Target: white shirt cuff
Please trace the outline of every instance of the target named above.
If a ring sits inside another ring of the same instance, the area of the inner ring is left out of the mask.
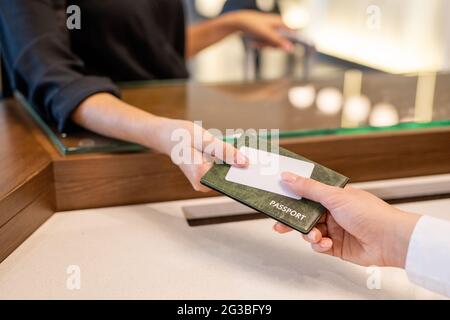
[[[423,216],[419,220],[412,234],[408,250],[405,269],[410,280],[415,283],[425,288],[445,295],[450,296],[450,222],[445,220],[438,219],[427,216]]]

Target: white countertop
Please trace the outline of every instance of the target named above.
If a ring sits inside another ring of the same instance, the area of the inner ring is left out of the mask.
[[[286,235],[279,235],[272,231],[272,221],[267,219],[194,227],[188,226],[181,210],[182,205],[230,201],[219,198],[57,213],[50,219],[0,265],[0,299],[20,298],[57,299],[123,298],[142,299],[318,299],[380,299],[432,299],[443,298],[408,282],[405,271],[388,268],[381,269],[381,289],[369,290],[366,284],[370,276],[369,269],[352,265],[331,257],[313,253],[296,231]],[[401,205],[404,209],[437,216],[450,218],[450,199]],[[76,275],[66,273],[71,265],[80,271],[80,290],[69,290],[67,285]]]

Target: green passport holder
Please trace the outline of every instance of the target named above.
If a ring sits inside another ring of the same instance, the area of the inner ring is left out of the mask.
[[[269,216],[274,219],[285,224],[302,233],[306,234],[312,229],[326,210],[321,204],[312,201],[304,198],[298,200],[274,193],[225,180],[227,174],[230,166],[226,164],[216,164],[201,178],[201,183],[208,187],[226,195],[231,198],[237,201]],[[280,155],[308,162],[313,163],[314,167],[311,178],[326,184],[339,187],[343,187],[349,182],[348,178],[330,169],[294,153],[278,147]],[[252,143],[251,147],[261,149],[265,151],[271,152],[272,146],[265,140],[256,138],[257,143]],[[236,147],[249,146],[250,140],[250,136],[243,136],[233,143]]]

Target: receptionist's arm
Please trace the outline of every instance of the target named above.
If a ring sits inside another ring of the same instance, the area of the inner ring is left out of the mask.
[[[202,135],[202,140],[185,140],[189,144],[183,146],[193,159],[200,159],[200,162],[188,161],[177,163],[196,191],[208,191],[209,189],[200,184],[200,178],[211,168],[212,164],[207,156],[213,156],[234,165],[242,167],[247,165],[248,160],[231,145],[216,138],[200,127],[189,121],[164,118],[143,111],[128,104],[108,93],[99,93],[89,97],[81,103],[71,117],[74,122],[86,128],[104,135],[141,144],[170,156],[175,145],[180,142],[171,140],[171,136],[173,132],[182,130],[191,137]],[[214,154],[214,150],[220,151]],[[207,152],[204,150],[213,150]]]
[[[64,131],[73,122],[98,133],[108,136],[139,143],[169,155],[174,144],[171,140],[171,134],[177,129],[184,129],[188,133],[192,133],[196,127],[192,122],[162,118],[143,112],[119,99],[120,91],[109,78],[93,76],[88,73],[82,60],[72,52],[67,29],[60,26],[57,21],[58,15],[51,0],[0,0],[0,31],[1,51],[10,80],[15,90],[19,90],[38,112],[49,121],[55,122],[60,131]],[[216,152],[215,156],[233,163],[238,161],[245,166],[245,159],[233,147],[205,134],[199,143],[190,143],[188,151],[203,160],[198,163],[183,163],[179,165],[196,190],[206,190],[199,183],[199,178],[211,165],[206,156],[201,150],[207,144],[212,144],[221,150],[227,150],[226,154]]]
[[[279,15],[262,13],[252,10],[242,10],[229,13],[214,19],[209,20],[189,27],[187,31],[187,49],[186,55],[188,59],[202,50],[219,41],[231,34],[237,32],[242,32],[253,37],[263,45],[282,48],[287,51],[291,51],[293,47],[292,43],[277,32],[280,29],[288,29]]]

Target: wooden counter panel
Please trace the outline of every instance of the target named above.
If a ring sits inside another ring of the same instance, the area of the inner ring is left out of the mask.
[[[282,142],[282,146],[290,150],[333,169],[351,178],[351,182],[359,182],[430,175],[450,173],[450,128],[445,129],[432,129],[416,131],[404,131],[364,135],[338,136],[292,139]]]
[[[0,199],[39,172],[51,164],[51,158],[36,140],[28,127],[22,121],[18,111],[19,106],[14,101],[10,100],[0,104],[0,176],[2,181],[0,184]]]
[[[168,157],[150,152],[135,154],[109,155],[82,155],[54,161],[57,210],[67,210],[166,201],[213,196],[218,194],[212,192],[207,194],[195,192],[177,167],[171,163]],[[446,173],[450,173],[450,130],[436,130],[425,131],[408,131],[373,135],[320,137],[291,139],[282,141],[281,146],[343,173],[350,177],[352,182],[359,182]]]
[[[0,103],[0,220],[0,262],[4,259],[48,218],[54,211],[54,192],[52,162],[50,155],[41,145],[34,135],[34,128],[24,121],[23,113],[17,103],[11,100]]]
[[[53,173],[51,165],[48,165],[47,167],[33,176],[27,181],[19,186],[4,197],[0,202],[0,228],[12,218],[31,203],[36,200],[39,195],[44,191],[53,191]]]
[[[101,179],[106,177],[119,179],[125,177],[140,175],[158,175],[164,173],[171,173],[177,168],[170,160],[167,156],[149,151],[148,152],[132,153],[107,154],[72,155],[67,157],[59,156],[55,157],[53,162],[56,182],[65,182]]]
[[[194,191],[185,177],[178,168],[167,156],[151,152],[142,153],[111,154],[91,155],[78,155],[65,158],[60,156],[54,160],[54,166],[56,205],[58,211],[103,207],[108,206],[125,205],[152,202],[167,201],[175,199],[187,199],[202,196],[207,196]]]
[[[116,178],[107,177],[88,180],[55,182],[56,198],[57,211],[61,211],[126,205],[157,202],[187,199],[218,195],[210,193],[206,194],[194,191],[188,181],[181,172],[175,169],[171,173],[148,175],[134,175],[126,177]]]
[[[23,121],[23,115],[21,110],[17,103],[12,100],[8,100],[0,104],[0,175],[1,179],[0,184],[0,228],[4,225],[18,213],[33,202],[45,190],[53,191],[53,183],[52,160],[50,156],[35,138],[32,131],[32,128]]]
[[[54,213],[54,209],[53,205],[54,201],[54,197],[53,190],[50,189],[45,191],[36,199],[24,209],[17,214],[4,225],[0,229],[0,262],[2,261],[10,254],[24,241],[41,225]]]

